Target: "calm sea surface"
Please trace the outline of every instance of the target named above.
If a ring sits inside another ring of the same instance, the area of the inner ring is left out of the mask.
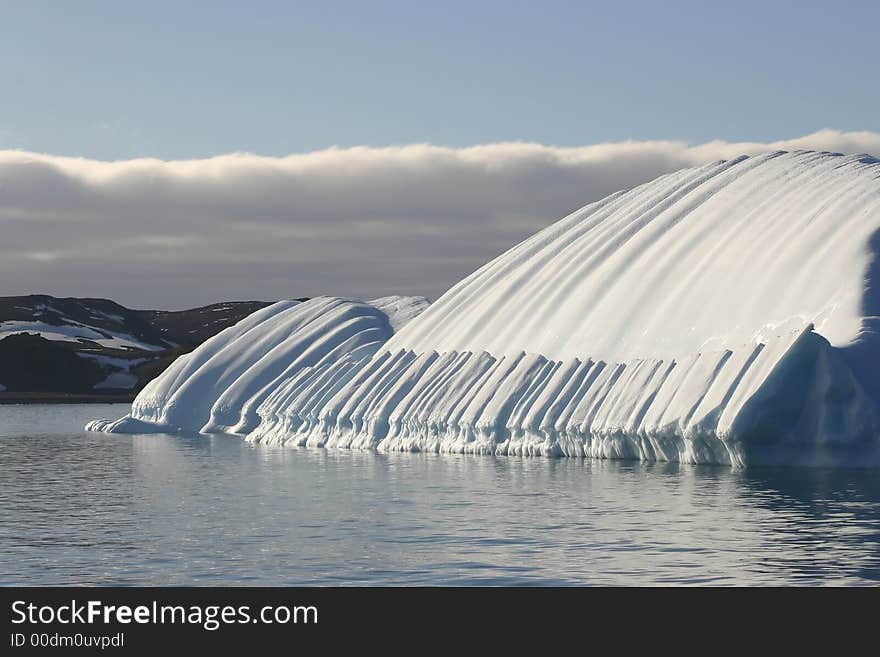
[[[830,584],[875,583],[880,579],[880,472],[795,469],[756,469],[743,472],[725,468],[558,459],[380,453],[253,446],[233,437],[127,436],[83,433],[80,428],[89,418],[122,416],[126,406],[31,406],[0,406],[0,584],[327,585],[382,584],[422,585],[679,584]]]

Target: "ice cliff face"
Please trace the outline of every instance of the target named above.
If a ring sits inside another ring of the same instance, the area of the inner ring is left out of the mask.
[[[325,298],[297,306],[276,304],[217,336],[148,386],[134,403],[131,416],[116,423],[95,423],[92,428],[135,430],[158,427],[239,433],[254,441],[303,445],[504,454],[569,455],[728,464],[773,463],[880,465],[880,160],[801,151],[736,159],[676,173],[584,207],[507,252],[456,285],[425,311],[425,303],[392,297],[367,304]]]

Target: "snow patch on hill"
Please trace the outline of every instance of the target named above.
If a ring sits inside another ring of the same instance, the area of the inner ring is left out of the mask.
[[[167,345],[158,345],[146,343],[128,334],[100,329],[71,321],[62,325],[54,325],[38,321],[7,321],[0,323],[0,340],[9,335],[25,333],[36,334],[53,341],[74,342],[90,341],[105,347],[117,349],[138,349],[148,351],[160,351],[166,349]]]

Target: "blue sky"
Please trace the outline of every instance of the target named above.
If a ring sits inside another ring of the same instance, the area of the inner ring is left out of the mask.
[[[360,298],[419,293],[435,299],[457,281],[532,233],[586,203],[686,166],[775,149],[809,149],[880,155],[880,89],[875,65],[880,2],[386,2],[178,2],[0,1],[0,295],[31,293],[112,298],[130,306],[179,308],[232,299],[273,299],[329,294]]]
[[[274,156],[330,147],[426,142],[455,147],[516,139],[565,146],[631,139],[674,139],[697,143],[715,139],[769,141],[808,134],[822,128],[880,131],[880,87],[877,83],[876,42],[880,13],[879,2],[442,2],[297,3],[291,2],[30,2],[3,2],[0,37],[0,147],[103,159],[136,157],[197,158],[238,150]]]

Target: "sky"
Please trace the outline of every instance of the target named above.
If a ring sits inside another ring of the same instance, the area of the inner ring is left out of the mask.
[[[361,297],[410,292],[435,298],[458,279],[544,225],[592,200],[683,166],[781,146],[880,153],[880,86],[876,82],[876,40],[880,3],[874,2],[374,2],[17,2],[0,2],[0,294],[46,293],[75,296],[106,296],[133,307],[183,307],[227,299],[295,297],[328,294]]]

